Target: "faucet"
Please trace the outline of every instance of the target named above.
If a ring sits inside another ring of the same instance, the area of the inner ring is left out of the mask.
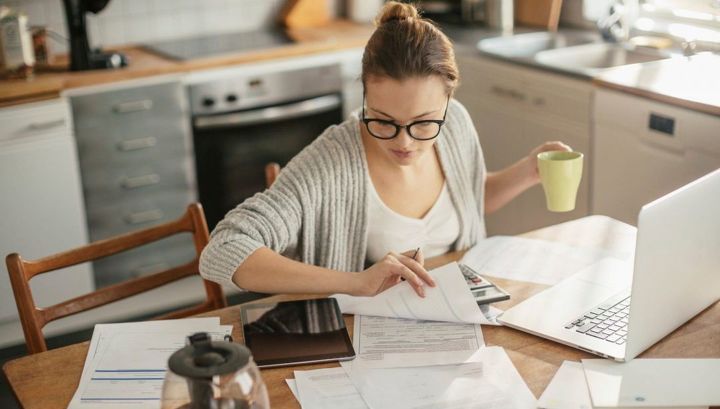
[[[603,39],[606,41],[616,43],[625,40],[625,30],[623,26],[623,7],[617,7],[617,4],[611,4],[608,15],[597,20],[597,26]]]

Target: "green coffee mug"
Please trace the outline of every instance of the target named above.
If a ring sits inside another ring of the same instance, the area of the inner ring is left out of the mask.
[[[583,154],[579,152],[555,151],[548,151],[537,154],[539,174],[544,191],[548,210],[555,212],[565,212],[574,210],[575,206],[577,193],[582,176],[583,162]]]

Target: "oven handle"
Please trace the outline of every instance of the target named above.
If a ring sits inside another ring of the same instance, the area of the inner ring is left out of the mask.
[[[257,110],[231,113],[213,116],[199,116],[194,119],[194,125],[196,129],[208,129],[235,126],[252,125],[265,123],[273,121],[295,118],[312,114],[331,110],[341,106],[341,99],[339,95],[334,94],[314,98],[286,105],[269,107]]]

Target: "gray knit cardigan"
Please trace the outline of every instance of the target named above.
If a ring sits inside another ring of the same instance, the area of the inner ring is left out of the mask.
[[[365,266],[368,226],[368,186],[370,182],[364,148],[361,140],[359,115],[355,113],[343,123],[330,127],[286,165],[271,188],[248,199],[229,212],[212,232],[210,241],[200,257],[200,273],[204,278],[233,287],[232,276],[247,257],[260,247],[267,247],[274,251],[303,262],[341,271],[362,271]],[[445,124],[435,144],[452,201],[457,211],[460,224],[460,235],[452,248],[456,250],[468,248],[485,236],[484,213],[484,186],[486,169],[476,130],[466,109],[458,101],[450,100]]]

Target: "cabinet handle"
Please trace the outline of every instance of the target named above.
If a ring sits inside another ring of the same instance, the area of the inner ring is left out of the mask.
[[[50,121],[38,122],[32,123],[28,125],[28,129],[32,131],[36,131],[49,129],[61,126],[63,126],[66,122],[64,118]]]
[[[126,215],[125,220],[128,224],[139,224],[159,220],[163,218],[164,214],[160,209],[154,209],[150,210],[137,212]]]
[[[146,174],[146,175],[131,177],[126,177],[121,181],[121,186],[126,189],[133,189],[137,188],[156,184],[160,182],[160,177],[157,173]]]
[[[141,138],[137,138],[128,140],[120,141],[117,145],[118,150],[126,152],[131,151],[153,147],[157,144],[157,138],[153,137],[145,137]]]
[[[144,111],[152,109],[153,105],[153,101],[149,99],[134,101],[121,103],[117,104],[112,108],[115,113],[122,114]]]
[[[509,89],[495,85],[491,86],[491,91],[497,95],[504,97],[509,97],[516,100],[520,101],[524,101],[526,98],[525,94],[512,89]]]

